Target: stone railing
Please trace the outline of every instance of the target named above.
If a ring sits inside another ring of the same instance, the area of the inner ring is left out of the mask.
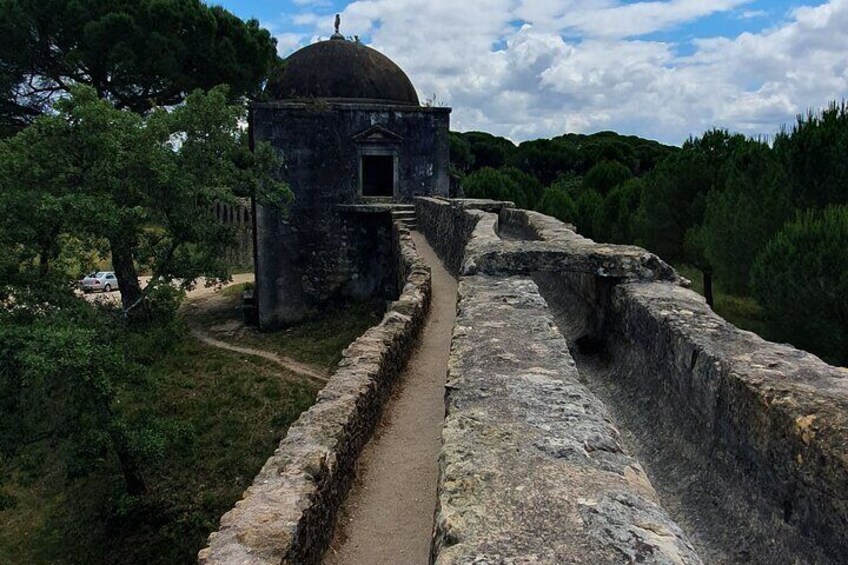
[[[222,517],[219,531],[210,535],[208,547],[199,552],[199,563],[206,565],[269,565],[318,563],[331,538],[337,511],[344,500],[354,476],[354,467],[361,450],[372,434],[394,381],[406,363],[427,313],[431,294],[430,270],[419,258],[407,230],[395,222],[393,236],[399,273],[405,282],[399,299],[393,302],[380,323],[370,329],[347,348],[336,372],[318,396],[316,403],[293,424],[275,452],[268,460],[236,506]]]

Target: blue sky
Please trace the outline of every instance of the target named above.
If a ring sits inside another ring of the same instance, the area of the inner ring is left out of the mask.
[[[752,135],[771,135],[797,114],[848,96],[848,0],[363,0],[351,1],[317,0],[220,0],[213,1],[243,18],[256,18],[276,36],[281,56],[332,33],[333,14],[342,13],[342,33],[354,35],[390,56],[407,72],[422,97],[453,108],[452,128],[463,131],[477,129],[521,140],[573,132],[612,130],[676,144],[711,127],[722,127]]]

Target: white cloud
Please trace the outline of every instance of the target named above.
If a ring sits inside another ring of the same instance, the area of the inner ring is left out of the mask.
[[[589,36],[618,37],[630,37],[670,29],[677,25],[694,21],[700,18],[720,12],[726,12],[751,2],[753,0],[671,0],[667,1],[639,2],[627,4],[615,4],[604,7],[591,7],[595,2],[581,2],[578,9],[566,11],[558,20],[560,27],[567,29],[572,28]]]
[[[369,37],[371,45],[391,57],[409,74],[424,100],[433,96],[453,107],[452,124],[455,129],[480,129],[517,139],[610,129],[677,143],[714,125],[756,135],[773,133],[782,122],[791,121],[796,113],[848,95],[848,0],[831,0],[819,6],[799,8],[769,30],[732,37],[699,38],[683,46],[693,53],[680,57],[678,44],[640,39],[648,34],[673,28],[721,12],[737,18],[750,0],[677,0],[625,3],[613,0],[361,0],[348,4],[342,15],[342,33]],[[327,37],[332,30],[332,16],[313,10],[298,15],[297,24],[313,27],[313,33]]]
[[[768,12],[761,10],[748,10],[740,12],[737,16],[738,19],[748,19],[763,18],[768,16]]]
[[[298,48],[303,46],[307,43],[311,36],[309,34],[289,33],[282,33],[275,35],[277,42],[277,51],[281,57],[285,57],[290,54]]]

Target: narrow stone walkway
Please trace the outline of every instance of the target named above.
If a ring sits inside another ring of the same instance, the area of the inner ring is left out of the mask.
[[[446,270],[421,234],[413,231],[413,238],[420,256],[431,267],[433,292],[429,316],[421,334],[418,348],[413,353],[388,404],[380,426],[360,457],[357,478],[342,509],[335,538],[325,555],[324,565],[426,565],[429,561],[430,541],[435,508],[441,431],[444,417],[444,386],[452,332],[456,311],[457,282]]]

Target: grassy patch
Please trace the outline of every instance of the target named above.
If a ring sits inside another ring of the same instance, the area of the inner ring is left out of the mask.
[[[234,327],[241,319],[240,305],[242,292],[248,283],[228,287],[212,299],[200,303],[203,307],[187,308],[186,315],[212,335],[224,341],[266,350],[330,370],[340,361],[342,350],[369,328],[380,321],[382,314],[365,304],[355,303],[334,307],[307,320],[277,332],[263,332],[243,326]]]
[[[735,295],[725,292],[720,282],[714,280],[713,292],[715,302],[714,311],[719,315],[739,328],[754,332],[768,340],[767,327],[762,308],[753,297]],[[700,271],[689,265],[676,265],[675,268],[679,274],[692,281],[692,289],[703,296],[703,279]]]
[[[313,403],[319,385],[283,371],[276,363],[211,348],[185,336],[185,328],[180,324],[130,342],[132,349],[151,369],[119,394],[116,408],[130,418],[152,421],[167,439],[161,460],[146,462],[143,469],[150,493],[137,499],[126,496],[118,463],[109,459],[92,472],[69,479],[62,464],[70,459],[64,440],[46,440],[30,445],[15,457],[4,459],[0,453],[0,563],[55,564],[123,564],[166,565],[196,562],[196,552],[204,546],[209,533],[216,529],[221,515],[234,505],[296,417]],[[186,309],[185,315],[218,338],[274,351],[328,369],[338,362],[342,349],[380,319],[380,314],[361,304],[339,307],[279,333],[262,333],[238,323],[242,317],[238,308],[245,285],[235,285]]]
[[[119,401],[124,411],[155,416],[169,437],[163,459],[144,468],[151,494],[137,500],[123,496],[119,470],[114,461],[86,477],[67,481],[61,465],[62,442],[33,444],[17,457],[0,463],[0,471],[6,479],[3,493],[14,502],[0,513],[0,563],[140,563],[156,565],[196,562],[196,555],[222,514],[236,502],[293,421],[314,402],[317,385],[286,373],[274,364],[206,347],[188,338],[154,364],[145,385],[123,394]]]
[[[234,296],[240,302],[243,293],[247,290],[251,290],[255,287],[253,282],[244,282],[246,283],[235,284],[225,287],[221,291],[221,295],[232,299]],[[239,302],[237,302],[232,305],[237,306]]]

